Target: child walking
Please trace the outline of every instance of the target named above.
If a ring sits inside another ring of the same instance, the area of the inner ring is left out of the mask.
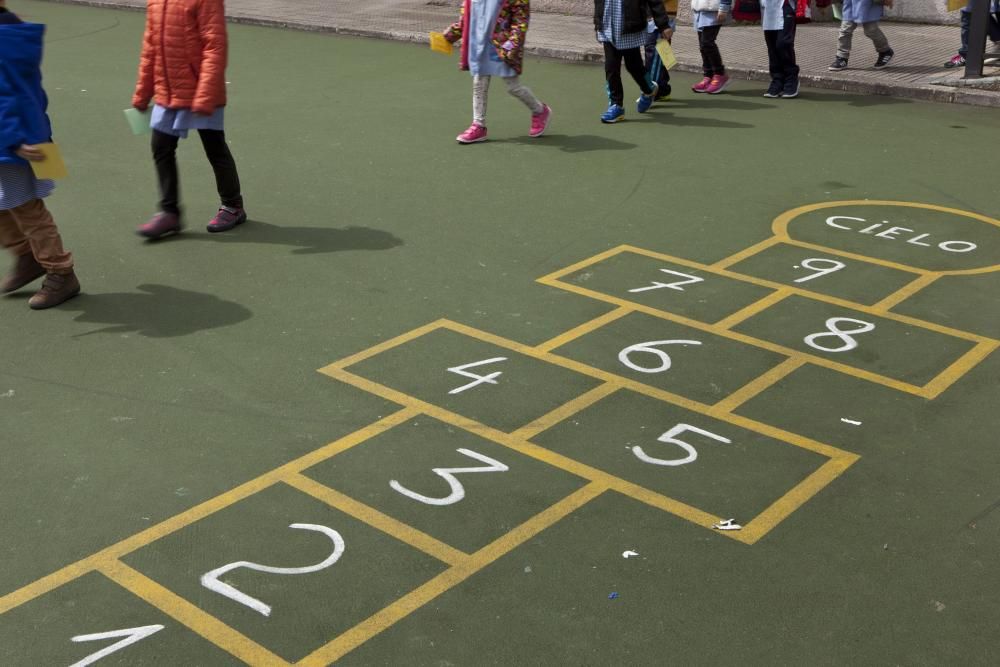
[[[691,0],[691,7],[694,14],[693,22],[698,34],[699,46],[703,62],[703,79],[691,88],[696,93],[720,94],[729,85],[730,79],[726,74],[720,51],[716,43],[716,39],[732,8],[732,0]]]
[[[161,211],[137,230],[140,235],[152,239],[181,232],[182,226],[176,152],[179,140],[187,137],[189,130],[197,130],[214,173],[221,206],[206,228],[210,232],[225,232],[247,221],[236,164],[226,141],[224,130],[224,109],[226,104],[225,71],[227,63],[227,33],[224,12],[224,0],[148,0],[145,30],[136,87],[132,102],[134,108],[144,112],[154,100],[151,116],[152,137],[151,144],[159,185]]]
[[[947,61],[944,65],[945,68],[965,67],[969,46],[969,36],[971,25],[971,0],[961,9],[960,20],[960,47],[958,53]],[[996,0],[992,0],[990,7],[990,14],[987,25],[989,38],[995,45],[1000,39],[1000,4]]]
[[[473,117],[471,126],[455,138],[462,145],[487,141],[486,115],[488,92],[492,77],[497,76],[504,81],[508,93],[521,101],[531,112],[529,137],[540,137],[546,130],[552,114],[551,108],[540,101],[520,79],[523,67],[524,46],[530,18],[530,0],[463,0],[459,22],[452,24],[443,35],[450,44],[462,40],[461,48],[460,69],[470,71],[473,78]]]
[[[761,0],[762,25],[768,53],[771,82],[763,97],[770,98],[794,98],[798,96],[800,84],[799,77],[800,69],[797,64],[794,48],[796,29],[795,4],[789,0]]]
[[[878,55],[873,68],[880,69],[887,67],[895,54],[878,23],[883,15],[883,6],[891,8],[894,0],[842,0],[842,20],[840,28],[837,53],[834,62],[827,68],[831,71],[839,71],[847,68],[852,45],[852,36],[859,23],[862,25],[864,33],[873,43]]]
[[[605,72],[610,105],[600,119],[604,123],[614,123],[624,119],[624,91],[621,76],[622,62],[640,89],[641,95],[637,100],[637,113],[645,113],[651,107],[657,94],[658,83],[647,80],[641,52],[648,40],[647,21],[650,16],[664,39],[670,39],[672,35],[669,18],[665,10],[662,0],[595,0],[594,23],[598,41],[603,44],[605,57]]]
[[[43,200],[54,188],[52,181],[36,179],[28,161],[40,161],[46,158],[35,144],[51,142],[51,127],[46,113],[47,99],[41,84],[41,64],[43,49],[44,25],[23,23],[16,15],[6,9],[4,0],[0,0],[0,243],[14,255],[14,267],[0,282],[0,293],[11,293],[45,275],[41,289],[29,299],[29,307],[38,310],[59,305],[80,292],[80,285],[75,274],[72,255],[63,248],[61,236]]]
[[[668,17],[669,29],[663,33],[658,30],[655,23],[651,17],[647,20],[647,41],[644,47],[644,57],[646,76],[649,85],[656,84],[656,93],[653,101],[670,100],[672,89],[670,82],[670,74],[656,50],[656,46],[659,40],[664,38],[664,34],[667,34],[666,41],[671,43],[676,25],[676,18],[678,7],[678,0],[663,0],[664,7]]]

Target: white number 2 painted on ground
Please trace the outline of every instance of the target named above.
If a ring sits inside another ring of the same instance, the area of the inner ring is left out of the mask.
[[[220,567],[202,575],[201,582],[204,587],[250,608],[265,616],[270,616],[271,607],[261,601],[241,592],[231,585],[220,581],[220,577],[235,569],[244,568],[271,574],[294,575],[312,573],[328,568],[337,562],[345,551],[345,543],[341,535],[333,529],[319,525],[294,523],[289,528],[314,531],[325,534],[334,544],[334,551],[321,562],[312,566],[287,568],[266,566],[246,561],[239,561]]]
[[[657,438],[659,442],[676,445],[687,452],[687,456],[679,459],[661,459],[649,456],[640,446],[633,446],[632,450],[635,456],[645,463],[662,466],[679,466],[694,462],[698,456],[697,450],[687,442],[682,441],[676,438],[685,432],[690,431],[722,443],[731,444],[731,440],[722,436],[700,428],[686,424],[678,424]]]
[[[660,271],[664,273],[684,278],[685,280],[669,283],[665,283],[654,281],[649,286],[638,288],[630,289],[629,293],[636,293],[658,289],[666,288],[678,291],[685,291],[682,285],[696,284],[705,280],[699,277],[667,269],[660,269]]]
[[[802,283],[807,282],[846,268],[846,264],[842,262],[835,260],[823,258],[808,258],[801,261],[800,266],[794,267],[808,269],[815,272],[807,276],[794,280],[794,283]],[[823,263],[827,266],[819,266],[818,263]]]
[[[497,362],[506,361],[508,358],[498,357],[453,367],[446,369],[450,372],[455,373],[474,380],[473,382],[467,384],[449,391],[451,395],[460,393],[481,384],[497,384],[496,379],[503,373],[499,371],[482,376],[467,372],[465,369],[472,368]]]
[[[629,368],[636,371],[650,374],[663,372],[669,369],[672,364],[670,356],[662,350],[656,348],[663,345],[701,345],[701,342],[693,340],[665,340],[640,343],[630,346],[622,350],[618,356],[620,362]],[[659,358],[660,364],[654,367],[648,367],[637,365],[631,361],[630,356],[638,352],[651,354]]]
[[[835,353],[848,351],[858,347],[858,343],[852,336],[872,331],[876,328],[875,324],[851,318],[841,317],[827,319],[826,324],[828,331],[812,334],[804,338],[804,342],[814,348],[822,351]],[[832,336],[841,341],[842,345],[834,347],[827,347],[817,342],[819,339]],[[844,322],[861,325],[854,329],[841,329],[840,324]]]
[[[451,490],[448,496],[441,498],[428,497],[405,488],[397,480],[391,480],[390,485],[394,490],[408,497],[425,504],[436,506],[445,506],[454,504],[462,500],[466,496],[464,487],[454,475],[464,473],[497,472],[507,472],[509,467],[496,460],[468,449],[458,448],[457,452],[487,464],[483,466],[462,468],[436,468],[431,470],[447,481]]]
[[[156,624],[92,634],[74,636],[70,640],[78,643],[120,638],[124,638],[96,652],[71,665],[70,667],[85,667],[94,663],[103,658],[142,640],[164,629],[163,625]]]

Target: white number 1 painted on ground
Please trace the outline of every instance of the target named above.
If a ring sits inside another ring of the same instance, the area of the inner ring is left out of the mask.
[[[632,450],[636,457],[646,463],[662,466],[679,466],[694,462],[698,456],[697,450],[691,445],[676,438],[682,433],[690,431],[725,444],[732,444],[730,439],[697,427],[686,424],[677,424],[658,438],[658,442],[677,445],[686,452],[687,456],[683,458],[666,460],[653,457],[646,454],[641,446],[633,446]]]
[[[448,368],[448,371],[475,380],[472,382],[449,391],[450,395],[457,394],[472,388],[481,384],[497,384],[496,379],[503,373],[499,371],[482,376],[467,372],[465,369],[472,368],[493,363],[507,360],[507,358],[502,357],[498,357]]]
[[[337,562],[345,551],[345,543],[341,535],[333,529],[320,525],[294,523],[289,528],[315,531],[325,534],[334,543],[334,549],[330,556],[319,563],[311,566],[286,568],[262,565],[246,561],[239,561],[222,566],[202,575],[201,582],[204,587],[250,608],[265,616],[270,616],[271,607],[257,599],[243,593],[231,585],[220,581],[220,577],[235,569],[244,568],[271,574],[294,575],[312,573],[328,568]]]
[[[805,268],[815,272],[813,274],[794,280],[794,283],[802,283],[807,282],[846,268],[846,264],[842,262],[835,260],[823,258],[808,258],[801,261],[800,265],[794,268]],[[827,266],[818,266],[817,263],[825,263]]]
[[[123,639],[96,652],[71,665],[70,667],[86,667],[109,655],[140,641],[164,629],[163,625],[156,624],[92,634],[73,636],[70,641],[79,643],[119,638]]]
[[[464,487],[454,475],[464,473],[497,472],[507,472],[510,468],[497,460],[468,449],[458,448],[457,452],[487,464],[483,466],[462,468],[436,468],[431,470],[447,481],[451,490],[450,494],[443,498],[436,498],[428,497],[405,488],[397,480],[391,480],[390,485],[394,490],[408,497],[425,504],[436,506],[445,506],[454,504],[462,500],[466,496]]]
[[[684,278],[685,280],[678,281],[671,283],[665,283],[654,281],[649,286],[638,288],[630,289],[629,293],[636,293],[658,289],[666,288],[678,291],[685,291],[682,285],[696,284],[705,280],[699,277],[667,269],[660,269],[660,271],[664,273]]]

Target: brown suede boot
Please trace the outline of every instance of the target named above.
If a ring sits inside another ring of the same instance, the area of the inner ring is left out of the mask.
[[[19,289],[39,278],[47,272],[36,260],[31,252],[17,256],[14,266],[8,274],[0,282],[0,292],[5,293],[9,293]]]
[[[41,288],[29,301],[30,308],[37,310],[50,308],[59,305],[78,294],[80,290],[80,283],[72,270],[68,273],[64,274],[48,273]]]

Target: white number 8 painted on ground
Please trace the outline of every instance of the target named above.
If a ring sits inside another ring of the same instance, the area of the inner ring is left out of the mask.
[[[236,562],[220,567],[202,575],[201,582],[204,587],[250,608],[265,616],[270,616],[271,607],[257,599],[243,593],[231,585],[220,581],[220,577],[235,569],[244,568],[271,574],[294,575],[312,573],[328,568],[337,562],[345,551],[345,543],[342,537],[336,530],[320,525],[294,523],[289,528],[315,531],[327,535],[334,544],[334,551],[326,559],[315,565],[303,567],[287,568],[267,566],[245,561]]]

